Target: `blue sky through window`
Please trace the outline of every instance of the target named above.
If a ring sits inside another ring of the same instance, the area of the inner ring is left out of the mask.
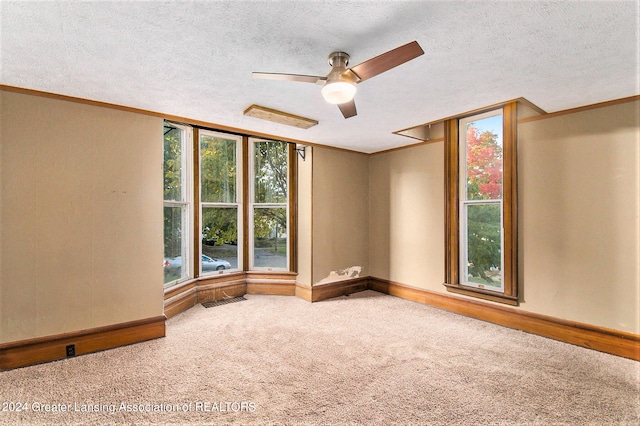
[[[502,123],[502,115],[500,114],[498,115],[478,120],[472,122],[473,126],[477,129],[480,134],[488,130],[498,135],[496,142],[500,145],[502,145],[503,128]]]

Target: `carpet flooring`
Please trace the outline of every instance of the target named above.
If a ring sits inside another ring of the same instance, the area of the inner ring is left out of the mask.
[[[138,424],[383,425],[638,425],[640,421],[640,363],[487,323],[372,291],[368,291],[311,304],[294,297],[246,295],[247,300],[206,309],[199,305],[168,321],[166,338],[64,360],[0,373],[0,424],[48,425],[53,424]]]

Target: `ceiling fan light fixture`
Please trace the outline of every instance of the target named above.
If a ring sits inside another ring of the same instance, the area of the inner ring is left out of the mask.
[[[253,72],[253,78],[260,78],[304,82],[318,84],[324,84],[321,91],[326,103],[337,104],[345,119],[352,117],[357,114],[354,98],[356,91],[355,85],[398,66],[425,53],[416,40],[365,61],[351,68],[347,68],[350,57],[347,53],[339,51],[333,52],[328,56],[328,62],[332,69],[326,77],[294,74]]]
[[[329,82],[322,87],[321,92],[326,102],[332,104],[343,104],[352,101],[356,92],[356,86],[352,83],[341,81]]]

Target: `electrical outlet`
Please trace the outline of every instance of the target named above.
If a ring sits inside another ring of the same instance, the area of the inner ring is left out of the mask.
[[[76,355],[75,350],[75,344],[71,344],[66,346],[66,356],[68,357],[72,357]]]

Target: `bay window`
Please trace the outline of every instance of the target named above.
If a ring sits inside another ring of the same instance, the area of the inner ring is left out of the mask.
[[[294,146],[286,142],[261,139],[175,123],[166,121],[164,131],[164,288],[192,279],[239,271],[286,272],[295,270],[295,212],[295,199],[290,194],[296,186],[291,177],[295,175],[296,157]]]

